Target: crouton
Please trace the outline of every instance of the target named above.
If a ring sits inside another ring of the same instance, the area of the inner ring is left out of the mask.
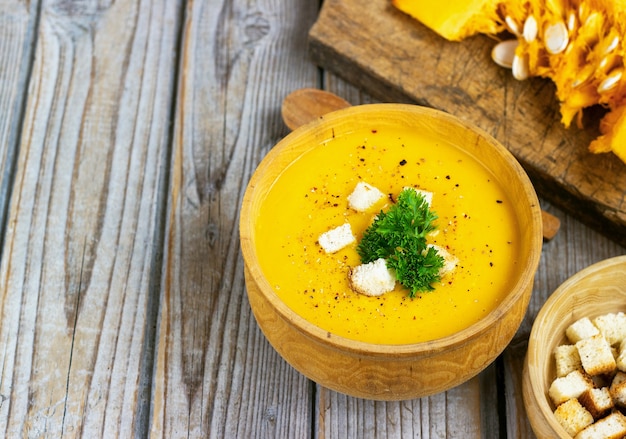
[[[626,372],[618,371],[613,378],[611,383],[612,387],[614,385],[622,384],[620,383],[626,382]]]
[[[593,324],[597,327],[602,335],[606,338],[610,345],[618,345],[622,340],[626,338],[626,315],[622,311],[617,313],[608,313],[597,317],[593,320]]]
[[[563,377],[556,378],[552,383],[548,392],[551,399],[556,407],[571,398],[578,398],[581,394],[590,389],[593,388],[593,384],[589,376],[585,374],[582,370],[576,370]]]
[[[573,437],[582,430],[593,423],[594,419],[590,412],[584,407],[580,403],[575,397],[559,405],[554,412],[554,414],[558,421],[567,432],[567,433]]]
[[[617,368],[621,371],[626,372],[626,337],[620,344],[618,351],[618,354],[616,358],[616,362]]]
[[[616,368],[616,363],[612,353],[610,344],[603,335],[599,334],[594,336],[580,340],[575,344],[578,350],[582,365],[586,373],[592,376],[603,374],[613,373]]]
[[[610,394],[615,404],[623,408],[626,408],[626,374],[622,372],[618,372],[613,379],[609,388]]]
[[[458,258],[457,258],[442,247],[434,244],[430,244],[426,247],[433,247],[444,260],[444,264],[440,270],[438,275],[442,276],[454,270],[458,262]]]
[[[342,224],[343,225],[330,230],[320,235],[318,241],[326,253],[334,253],[351,244],[356,241],[356,239],[352,232],[351,227],[349,223]]]
[[[614,411],[609,415],[595,422],[584,429],[575,436],[575,439],[622,439],[626,434],[626,417],[620,411]]]
[[[556,347],[554,352],[556,363],[556,373],[557,377],[565,376],[575,370],[582,368],[582,365],[578,351],[575,345],[567,344],[569,345],[560,345]]]
[[[582,394],[578,399],[581,404],[585,407],[595,420],[599,419],[607,415],[614,406],[614,404],[608,387],[603,387],[601,388],[596,388],[590,389]]]
[[[365,182],[359,182],[351,194],[347,198],[349,207],[358,212],[363,212],[367,210],[383,198],[385,197],[385,194],[375,187]]]
[[[583,339],[591,337],[600,333],[599,329],[596,327],[594,325],[588,317],[584,317],[571,324],[566,330],[566,334],[567,338],[572,342],[570,343],[575,343]]]
[[[350,270],[350,284],[353,290],[368,296],[379,296],[394,289],[396,280],[394,273],[388,269],[384,259],[380,258],[375,261],[357,266]]]

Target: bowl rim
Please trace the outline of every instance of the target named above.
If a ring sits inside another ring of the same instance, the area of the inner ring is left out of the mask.
[[[408,357],[418,353],[425,356],[434,355],[441,351],[460,348],[480,336],[500,320],[518,301],[534,280],[534,274],[538,266],[543,242],[540,204],[533,186],[527,174],[513,154],[487,132],[476,126],[444,111],[418,105],[397,103],[373,103],[353,106],[332,112],[294,130],[278,142],[259,163],[251,178],[244,194],[240,216],[240,237],[245,266],[259,283],[259,289],[266,299],[271,302],[280,316],[303,334],[328,347],[359,354],[366,353],[371,356],[381,356]],[[484,140],[500,156],[501,160],[513,168],[521,181],[524,193],[531,211],[534,242],[529,243],[528,257],[508,295],[492,311],[477,322],[453,334],[433,340],[406,344],[383,344],[361,341],[333,334],[307,320],[295,312],[282,301],[264,277],[252,245],[243,245],[244,241],[253,242],[254,228],[249,211],[257,183],[265,168],[296,139],[346,119],[362,116],[367,113],[376,114],[392,112],[434,116],[474,132]],[[252,260],[256,264],[248,264]]]
[[[545,418],[544,413],[553,413],[547,394],[547,389],[543,389],[543,384],[530,379],[530,369],[535,369],[542,366],[537,364],[531,364],[530,358],[541,346],[537,335],[546,323],[550,314],[557,303],[563,295],[567,295],[581,281],[601,271],[609,270],[617,266],[626,265],[626,255],[619,255],[596,262],[578,271],[568,278],[555,289],[541,307],[535,318],[529,335],[527,351],[525,356],[523,377],[524,385],[529,387],[531,395],[524,391],[524,405],[527,412],[531,411],[536,414],[537,410],[554,431],[564,438],[570,437],[554,416]],[[530,404],[537,405],[537,407],[529,407]],[[532,400],[526,399],[532,395]]]

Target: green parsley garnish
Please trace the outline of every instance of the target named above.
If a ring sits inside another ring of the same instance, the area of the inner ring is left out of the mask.
[[[365,232],[362,239],[356,249],[363,263],[368,263],[381,258],[385,259],[388,267],[395,270],[396,278],[403,286],[409,290],[409,296],[414,297],[418,291],[430,291],[434,289],[432,284],[440,280],[439,270],[443,267],[444,261],[435,248],[427,246],[426,235],[436,228],[434,221],[438,218],[435,212],[431,211],[428,204],[423,195],[413,189],[405,189],[399,194],[397,203],[391,206],[386,213],[381,211]]]

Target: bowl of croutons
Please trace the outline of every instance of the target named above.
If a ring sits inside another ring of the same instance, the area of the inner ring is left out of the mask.
[[[379,400],[411,399],[445,391],[472,378],[489,365],[507,346],[525,316],[542,247],[541,211],[533,186],[515,158],[488,134],[444,112],[412,105],[371,104],[335,111],[293,131],[270,150],[257,167],[243,197],[240,219],[240,235],[248,300],[258,325],[277,352],[294,368],[320,385],[351,396]]]
[[[532,327],[524,366],[523,381],[523,397],[529,421],[536,435],[541,438],[569,438],[584,439],[607,438],[622,438],[626,436],[626,256],[620,256],[602,261],[583,269],[563,283],[549,298],[539,312]]]

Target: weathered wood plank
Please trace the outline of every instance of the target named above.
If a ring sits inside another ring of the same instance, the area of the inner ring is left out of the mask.
[[[15,164],[20,138],[25,96],[31,65],[32,54],[35,40],[35,28],[37,20],[37,2],[26,2],[18,0],[7,0],[0,3],[0,73],[0,246],[3,241],[4,228],[15,169]]]
[[[245,293],[238,237],[238,212],[245,188],[253,170],[263,156],[288,131],[280,119],[280,103],[287,93],[307,80],[317,81],[317,68],[306,62],[306,32],[317,15],[317,5],[306,0],[270,2],[259,0],[251,2],[188,2],[180,55],[181,61],[173,147],[166,248],[151,431],[153,437],[305,437],[310,434],[312,419],[312,387],[308,381],[285,363],[264,339],[253,318]]]
[[[0,434],[9,437],[130,437],[142,426],[137,418],[144,343],[151,325],[148,304],[154,286],[153,261],[160,250],[158,225],[164,196],[164,176],[173,85],[175,44],[178,31],[179,1],[120,0],[107,2],[95,1],[52,1],[42,4],[38,40],[29,91],[16,178],[0,275],[0,393],[4,399],[0,408]]]
[[[481,410],[481,398],[489,398],[480,392],[480,378],[476,377],[468,382],[446,392],[418,399],[394,402],[369,401],[345,396],[320,387],[318,401],[319,406],[318,427],[319,437],[336,438],[404,438],[411,437],[432,438],[490,438],[497,437],[497,430],[490,428],[486,430],[483,417],[488,417]]]

